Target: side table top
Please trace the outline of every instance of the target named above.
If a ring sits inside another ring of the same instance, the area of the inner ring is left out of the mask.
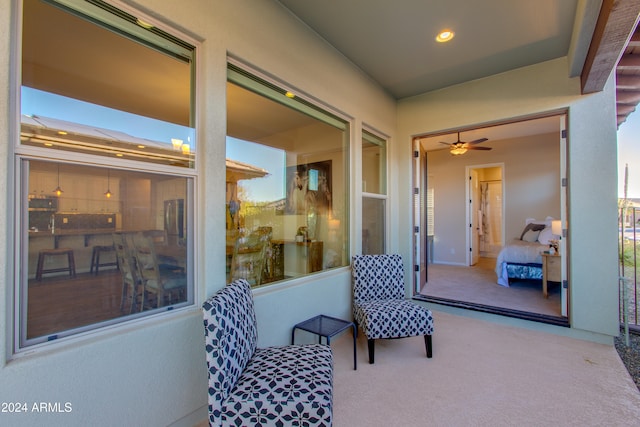
[[[325,315],[319,315],[299,323],[294,326],[294,329],[300,329],[323,336],[332,336],[352,326],[353,322],[348,321]]]

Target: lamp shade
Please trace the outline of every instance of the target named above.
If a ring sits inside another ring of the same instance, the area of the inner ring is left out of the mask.
[[[551,225],[552,233],[553,234],[557,236],[562,236],[562,222],[559,220],[554,220]]]

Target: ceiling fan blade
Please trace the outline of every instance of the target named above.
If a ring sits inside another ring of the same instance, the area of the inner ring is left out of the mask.
[[[492,150],[492,148],[490,147],[479,146],[479,147],[472,146],[468,146],[467,149],[474,150]]]
[[[476,140],[468,142],[466,143],[472,145],[484,142],[488,140],[488,138],[481,138]]]
[[[441,144],[450,145],[448,146],[453,145],[451,143],[447,143],[447,142],[440,141]]]

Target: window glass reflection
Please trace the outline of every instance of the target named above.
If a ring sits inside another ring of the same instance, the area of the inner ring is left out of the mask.
[[[227,98],[228,118],[226,189],[227,281],[242,277],[247,278],[254,287],[301,276],[348,264],[347,241],[347,201],[348,193],[347,154],[348,128],[347,123],[316,109],[308,114],[299,111],[294,100],[265,87],[268,96],[255,87],[249,90],[240,83],[228,82]],[[307,104],[301,104],[308,112],[311,107]]]
[[[187,239],[189,218],[186,208],[191,194],[187,178],[160,174],[25,159],[22,166],[26,185],[27,225],[25,229],[28,255],[24,264],[27,284],[23,288],[27,306],[23,327],[26,339],[55,335],[66,330],[87,328],[96,323],[114,321],[124,317],[180,305],[190,301]]]

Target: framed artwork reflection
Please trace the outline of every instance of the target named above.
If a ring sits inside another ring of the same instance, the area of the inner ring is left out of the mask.
[[[287,167],[286,174],[286,184],[287,192],[285,208],[285,214],[305,215],[311,212],[318,214],[327,214],[331,208],[331,196],[332,192],[331,173],[331,160],[324,161]]]

